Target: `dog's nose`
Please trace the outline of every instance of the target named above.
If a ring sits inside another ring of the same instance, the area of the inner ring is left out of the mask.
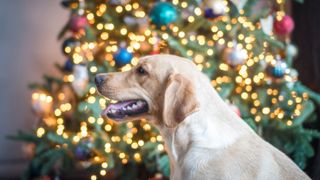
[[[100,86],[103,82],[104,81],[104,77],[103,76],[98,74],[98,75],[95,76],[95,82],[96,86]]]

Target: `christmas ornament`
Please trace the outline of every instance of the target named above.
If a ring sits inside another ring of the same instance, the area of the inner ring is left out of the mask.
[[[293,82],[296,82],[298,79],[299,74],[297,70],[293,69],[290,69],[290,70],[289,74]]]
[[[292,45],[294,44],[289,44],[286,46],[286,50],[284,51],[286,51],[286,55],[290,57],[294,57],[298,54],[298,50],[297,50],[296,46]]]
[[[216,14],[212,9],[208,8],[206,8],[205,11],[204,16],[209,19],[213,19],[218,17],[222,15],[220,14]]]
[[[270,35],[272,34],[273,27],[274,21],[274,19],[272,15],[267,16],[266,18],[262,18],[261,17],[260,22],[262,29],[262,30],[265,34]]]
[[[83,65],[74,65],[73,73],[74,79],[71,83],[73,89],[76,93],[77,95],[81,97],[82,96],[86,93],[87,89],[87,86],[89,82],[89,77],[87,67]]]
[[[81,139],[79,143],[75,149],[74,154],[77,160],[84,161],[86,161],[92,158],[93,157],[93,153],[91,149],[93,148],[93,144],[92,141],[94,141],[90,138],[83,138],[85,139]]]
[[[67,39],[63,42],[62,48],[63,52],[66,55],[70,55],[73,51],[74,53],[74,49],[77,47],[80,47],[81,44],[80,41],[75,38],[72,37]]]
[[[32,99],[31,104],[32,102],[32,108],[35,113],[39,115],[43,115],[48,114],[51,112],[53,104],[53,100],[52,96],[48,95],[47,93],[43,91],[38,90],[32,93]]]
[[[149,17],[150,17],[152,23],[158,26],[158,27],[162,26],[167,25],[174,22],[178,19],[178,13],[176,9],[171,3],[167,2],[158,2],[160,3],[156,3],[152,9],[151,9]]]
[[[72,15],[70,21],[70,30],[73,32],[77,32],[82,29],[84,29],[87,24],[87,20],[86,17],[82,16],[74,15]]]
[[[234,66],[240,65],[244,64],[246,60],[248,57],[247,51],[246,50],[235,45],[235,47],[231,48],[225,48],[224,52],[223,53],[223,58],[229,65]]]
[[[116,63],[117,68],[118,67],[121,67],[131,62],[131,60],[133,57],[132,53],[131,53],[125,48],[120,48],[117,53],[114,54],[113,57]]]
[[[72,61],[73,60],[68,59],[65,63],[63,69],[68,72],[72,72],[73,71],[73,67],[74,65]]]
[[[232,3],[236,6],[239,11],[242,10],[247,2],[247,0],[231,0]]]
[[[221,0],[210,0],[206,1],[206,7],[209,7],[205,9],[205,13],[204,13],[206,18],[215,18],[220,16],[224,14],[225,14],[226,8],[226,4]]]
[[[160,54],[160,51],[158,50],[153,50],[148,54],[153,55]]]
[[[276,63],[274,64],[269,64],[267,67],[267,73],[273,77],[276,78],[280,78],[284,77],[286,69],[287,69],[287,65],[284,61],[280,60],[276,60]]]
[[[274,23],[274,29],[276,34],[281,35],[286,35],[292,32],[294,28],[294,22],[291,16],[287,15],[286,15],[279,20],[277,18],[276,21]]]

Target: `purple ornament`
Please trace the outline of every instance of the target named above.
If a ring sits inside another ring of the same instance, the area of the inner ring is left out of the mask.
[[[74,153],[77,160],[83,161],[85,160],[89,160],[92,156],[90,149],[86,147],[82,146],[77,146],[75,150],[75,153]]]
[[[206,7],[205,12],[204,14],[206,18],[212,18],[213,19],[218,17],[222,15],[223,14],[218,14],[214,13],[213,9],[207,8]]]
[[[79,30],[84,29],[87,24],[87,20],[86,17],[76,15],[72,15],[70,21],[70,30],[73,32],[78,32]]]

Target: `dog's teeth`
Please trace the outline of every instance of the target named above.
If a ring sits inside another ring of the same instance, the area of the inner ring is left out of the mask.
[[[134,104],[132,106],[133,109],[136,109],[138,106]]]
[[[133,110],[132,109],[130,106],[126,108],[129,110]]]
[[[111,109],[110,112],[112,113],[116,113],[116,110],[115,109]]]
[[[127,109],[125,107],[121,107],[123,108],[121,109],[125,111]]]
[[[141,106],[143,104],[142,101],[138,101],[137,104],[137,106]]]

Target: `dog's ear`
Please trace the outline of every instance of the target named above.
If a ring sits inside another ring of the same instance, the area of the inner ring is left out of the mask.
[[[167,81],[167,85],[164,96],[163,112],[163,121],[167,127],[174,127],[182,121],[189,115],[198,110],[199,104],[195,96],[195,90],[192,82],[182,75],[180,74],[171,74]]]

